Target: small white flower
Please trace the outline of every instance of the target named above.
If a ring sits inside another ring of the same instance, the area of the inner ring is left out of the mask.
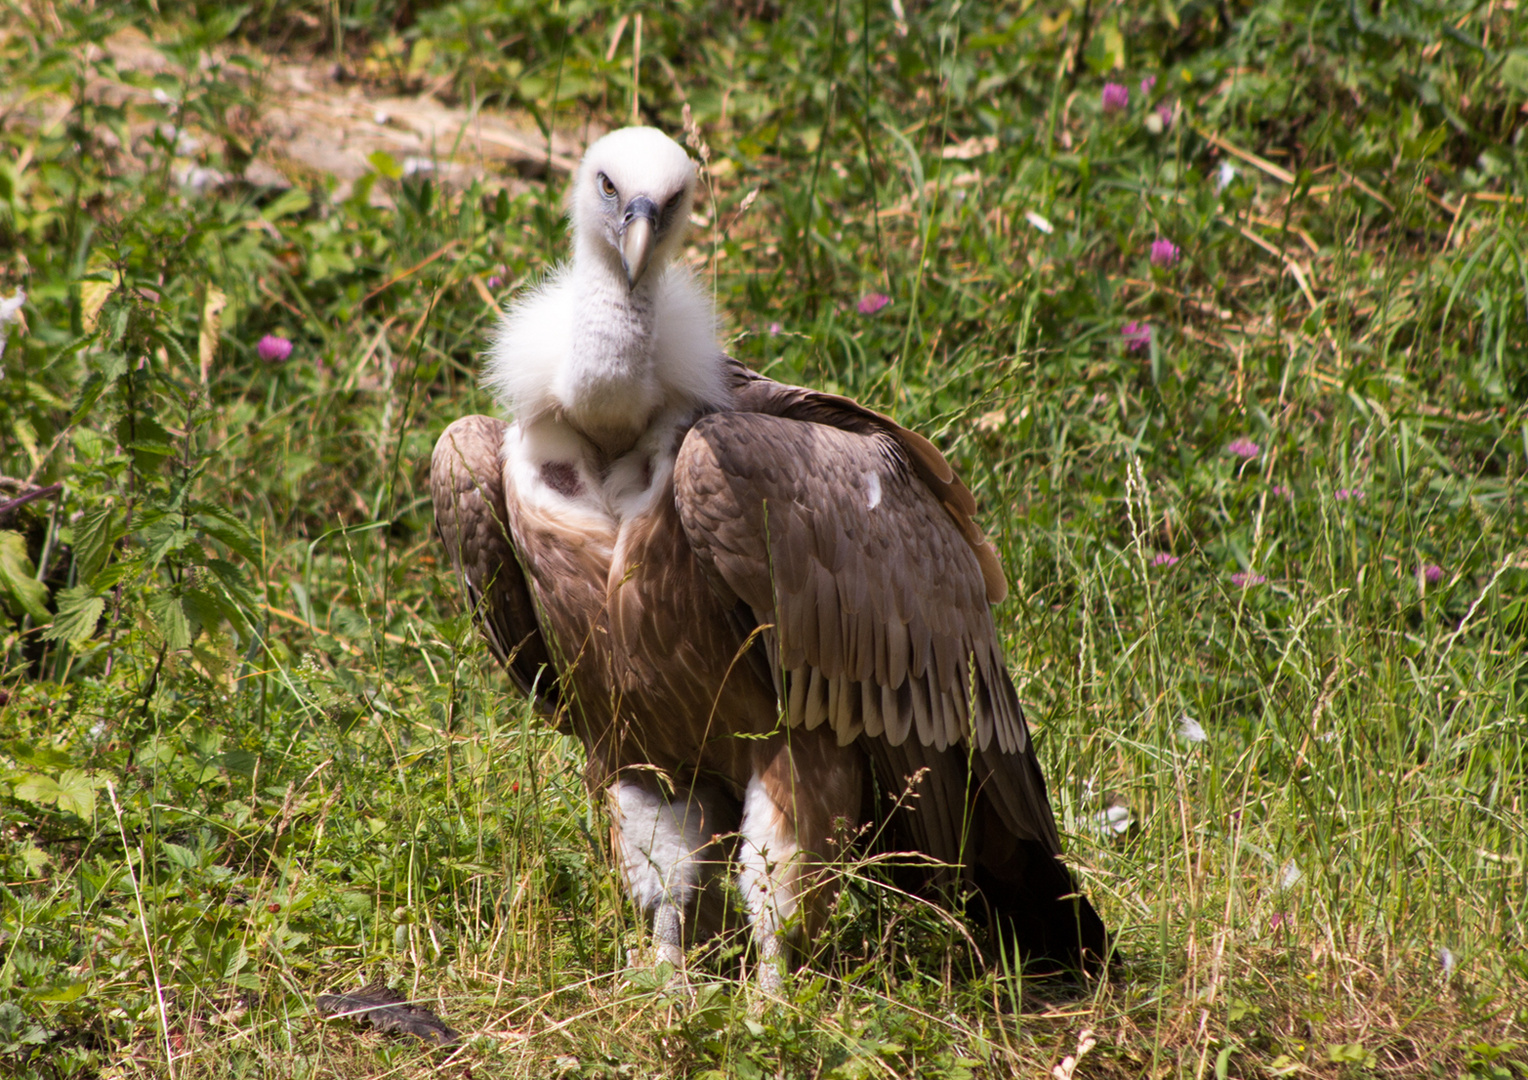
[[[1303,873],[1299,868],[1294,859],[1288,859],[1280,869],[1279,887],[1286,890],[1292,887],[1303,877]]]
[[[10,325],[14,323],[20,323],[22,319],[21,309],[25,302],[27,296],[23,290],[18,289],[14,295],[8,298],[0,298],[0,357],[3,357]]]
[[[168,106],[176,103],[175,101],[163,88],[155,87],[152,92],[153,99],[157,104]]]
[[[1178,737],[1191,744],[1204,743],[1208,741],[1208,736],[1201,724],[1195,719],[1184,713],[1179,719]]]
[[[375,124],[379,126],[383,126],[387,125],[390,119],[390,114],[383,109],[376,109],[373,118]]]
[[[1097,1045],[1097,1041],[1091,1029],[1084,1029],[1079,1033],[1077,1047],[1074,1053],[1065,1056],[1059,1065],[1053,1068],[1051,1073],[1053,1080],[1073,1080],[1079,1061]]]
[[[402,173],[404,177],[433,173],[436,168],[435,163],[429,159],[415,156],[406,157],[402,165]]]
[[[1232,183],[1238,174],[1238,170],[1227,161],[1222,161],[1217,172],[1216,183],[1216,191],[1221,192]]]
[[[1456,967],[1456,959],[1452,951],[1446,946],[1442,946],[1439,951],[1439,959],[1445,976],[1451,975]]]
[[[1052,234],[1054,231],[1054,227],[1050,221],[1042,215],[1035,211],[1026,211],[1025,218],[1033,227],[1046,234]]]

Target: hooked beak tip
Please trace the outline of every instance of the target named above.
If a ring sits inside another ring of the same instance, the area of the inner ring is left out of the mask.
[[[647,217],[633,217],[626,225],[621,236],[621,261],[627,277],[629,288],[634,288],[647,270],[652,253],[654,237],[653,224]]]

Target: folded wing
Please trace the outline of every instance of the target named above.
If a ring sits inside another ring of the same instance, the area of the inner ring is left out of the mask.
[[[518,688],[550,714],[556,708],[559,692],[547,645],[537,623],[535,606],[508,529],[502,456],[507,423],[485,416],[467,416],[452,423],[437,441],[431,464],[431,484],[436,524],[475,618],[496,658],[504,665]]]
[[[675,467],[676,502],[687,537],[714,587],[750,608],[760,627],[788,724],[809,729],[828,724],[843,744],[860,739],[893,796],[923,771],[913,799],[895,818],[913,845],[979,888],[999,914],[1007,913],[1030,954],[1076,959],[1080,947],[1102,957],[1104,930],[1085,900],[1060,900],[1075,891],[1069,872],[1058,860],[1060,841],[1019,702],[1005,666],[989,604],[1006,590],[995,554],[970,519],[975,502],[933,445],[873,412],[840,398],[744,376],[738,400],[755,409],[704,416],[686,437]]]

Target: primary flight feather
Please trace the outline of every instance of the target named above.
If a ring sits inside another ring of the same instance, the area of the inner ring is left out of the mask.
[[[760,984],[777,987],[787,944],[820,925],[840,844],[868,819],[885,820],[893,848],[927,855],[913,887],[948,899],[958,890],[979,898],[998,931],[1032,958],[1087,965],[1107,955],[1106,931],[1060,859],[1060,839],[990,612],[1007,588],[996,554],[972,521],[975,500],[930,442],[849,399],[774,382],[744,369],[720,350],[710,299],[675,259],[684,240],[697,177],[687,153],[657,129],[628,127],[591,145],[569,192],[574,257],[508,312],[492,344],[487,376],[511,420],[472,416],[454,422],[437,441],[430,470],[438,529],[491,649],[540,708],[570,725],[588,752],[587,785],[607,806],[624,885],[651,925],[658,958],[682,964],[684,942],[717,929],[725,912],[720,877],[734,870],[758,951]]]

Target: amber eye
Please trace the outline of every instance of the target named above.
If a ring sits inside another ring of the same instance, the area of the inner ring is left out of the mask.
[[[615,198],[617,194],[617,190],[615,186],[603,172],[598,175],[598,181],[601,192],[607,198]]]

